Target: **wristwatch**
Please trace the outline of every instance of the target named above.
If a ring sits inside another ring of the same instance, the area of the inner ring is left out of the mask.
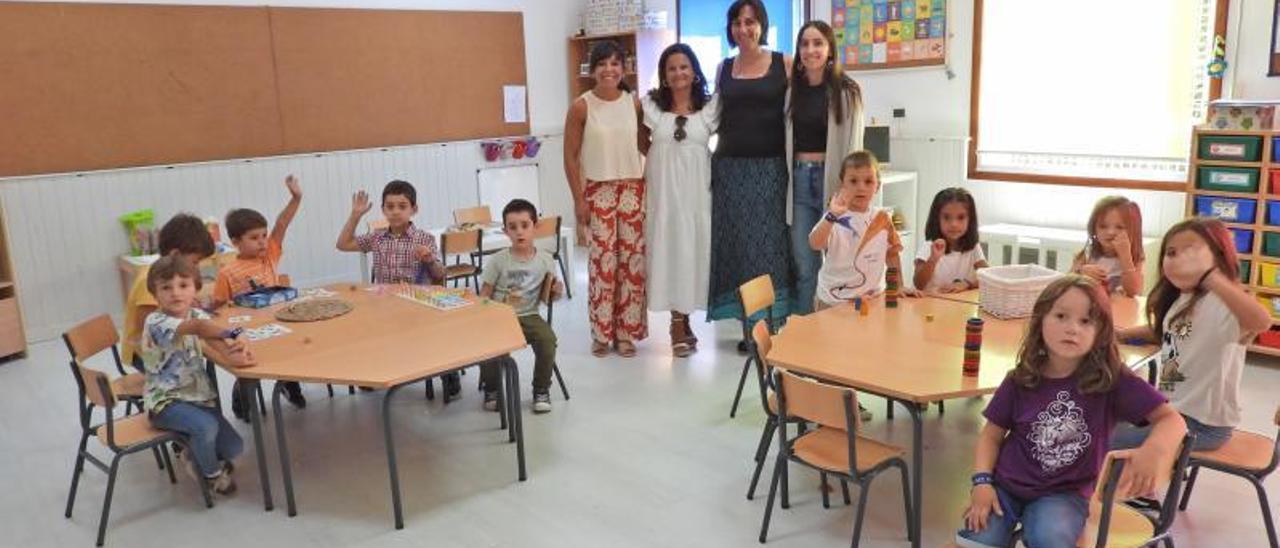
[[[986,472],[979,472],[972,475],[971,480],[973,486],[975,487],[979,485],[990,485],[994,483],[994,478],[993,474]]]
[[[825,220],[831,223],[835,223],[838,221],[839,217],[835,215],[831,212],[827,211],[824,216]]]
[[[226,329],[220,334],[220,338],[225,339],[234,339],[240,336],[244,331],[244,327],[235,327],[237,328]]]

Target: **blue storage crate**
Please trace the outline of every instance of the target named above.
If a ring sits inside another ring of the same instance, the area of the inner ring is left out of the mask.
[[[1275,162],[1280,163],[1280,136],[1276,137],[1273,137],[1272,148],[1273,156],[1272,161]]]
[[[1269,200],[1267,203],[1267,209],[1266,224],[1272,226],[1280,226],[1280,201],[1274,200]]]
[[[1214,217],[1226,222],[1246,224],[1251,224],[1255,220],[1257,201],[1252,199],[1223,197],[1219,196],[1196,196],[1195,201],[1196,215]],[[1269,206],[1268,213],[1272,210]]]
[[[1237,252],[1247,254],[1252,252],[1252,248],[1254,232],[1251,230],[1231,228],[1230,230],[1233,234]]]

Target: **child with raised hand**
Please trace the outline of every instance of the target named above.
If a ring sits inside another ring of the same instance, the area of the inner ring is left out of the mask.
[[[823,252],[823,263],[819,270],[814,310],[820,310],[858,298],[878,295],[885,287],[884,279],[887,267],[901,269],[900,254],[903,246],[887,209],[871,207],[872,200],[880,188],[878,161],[869,151],[856,151],[843,160],[840,171],[841,187],[832,198],[827,212],[809,234],[811,248]],[[903,287],[903,295],[915,295],[914,291]]]
[[[1159,267],[1161,277],[1151,292],[1147,304],[1148,324],[1121,331],[1121,340],[1162,344],[1160,389],[1167,394],[1174,408],[1181,413],[1191,431],[1197,434],[1193,449],[1199,451],[1215,450],[1227,442],[1241,419],[1239,392],[1247,345],[1257,333],[1268,329],[1271,324],[1270,314],[1239,282],[1238,262],[1231,233],[1221,221],[1207,218],[1191,218],[1172,226],[1162,240]],[[1113,446],[1119,448],[1135,447],[1150,435],[1150,428],[1122,428],[1113,437]]]
[[[1123,365],[1117,348],[1107,291],[1090,278],[1069,274],[1051,283],[1038,297],[1015,366],[993,396],[983,414],[987,419],[977,444],[970,502],[964,514],[964,526],[955,537],[959,546],[1007,546],[1019,522],[1028,546],[1074,547],[1088,517],[1089,499],[1106,454],[1110,433],[1117,422],[1150,422],[1152,435],[1141,446],[1124,455],[1128,460],[1121,477],[1117,497],[1150,493],[1161,466],[1170,465],[1187,427],[1161,394]]]
[[[290,195],[290,199],[278,215],[268,234],[267,219],[256,210],[245,208],[234,209],[228,213],[225,219],[225,226],[232,244],[237,248],[237,256],[235,260],[221,267],[218,272],[213,289],[213,304],[215,308],[224,305],[238,295],[249,292],[258,287],[270,287],[280,285],[277,269],[283,253],[283,242],[288,229],[300,206],[302,193],[296,177],[288,175],[285,180],[285,185]],[[306,408],[306,401],[299,383],[288,381],[283,383],[286,399],[296,408]],[[237,418],[248,421],[247,410],[237,381],[233,387],[232,410]]]
[[[544,281],[549,274],[554,279],[550,296],[554,301],[564,292],[562,282],[555,277],[556,263],[549,253],[534,246],[533,234],[537,223],[537,212],[534,204],[522,199],[514,199],[502,211],[504,231],[512,243],[511,247],[498,252],[487,261],[482,276],[483,282],[479,295],[507,303],[515,309],[522,332],[535,353],[535,364],[532,381],[533,389],[532,409],[536,413],[546,413],[551,411],[549,391],[556,357],[557,338],[549,323],[539,314],[539,302]],[[484,388],[484,408],[493,411],[498,410],[499,367],[493,361],[482,364],[481,383]]]
[[[382,192],[381,207],[387,226],[356,236],[355,231],[360,219],[373,207],[366,191],[360,191],[353,195],[351,212],[339,235],[336,246],[341,251],[370,253],[372,257],[372,282],[376,284],[424,284],[438,285],[444,283],[445,269],[434,236],[416,227],[411,220],[418,211],[415,188],[407,181],[393,180],[386,184]],[[456,371],[442,376],[446,403],[461,396],[460,376]]]
[[[190,451],[181,453],[178,457],[189,459],[188,472],[199,473],[199,480],[207,482],[214,492],[225,495],[235,492],[236,486],[231,476],[233,459],[243,450],[243,441],[216,407],[217,395],[213,389],[204,364],[201,339],[228,357],[231,366],[243,367],[252,364],[252,357],[245,342],[237,338],[239,334],[232,330],[226,330],[210,321],[208,315],[196,305],[196,296],[201,284],[199,271],[195,264],[177,253],[162,257],[150,267],[147,277],[147,287],[158,303],[159,309],[146,317],[140,351],[145,371],[144,405],[152,424],[157,428],[179,432],[187,438]]]
[[[1108,196],[1099,200],[1092,211],[1087,226],[1088,240],[1084,248],[1075,257],[1072,267],[1072,272],[1086,275],[1104,284],[1108,291],[1133,296],[1141,295],[1144,288],[1143,274],[1144,252],[1142,246],[1142,222],[1141,211],[1137,204],[1122,196]]]
[[[978,244],[978,221],[975,201],[969,192],[959,186],[941,190],[936,194],[931,206],[925,229],[925,237],[920,246],[915,259],[914,286],[922,291],[936,293],[952,293],[978,287],[977,270],[988,266],[983,250]]]

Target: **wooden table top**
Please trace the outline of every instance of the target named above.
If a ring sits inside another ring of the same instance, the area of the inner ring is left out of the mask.
[[[443,311],[399,297],[390,285],[385,291],[374,291],[358,284],[346,283],[324,287],[355,307],[351,312],[339,317],[316,322],[292,323],[276,321],[273,314],[280,305],[259,309],[225,307],[215,320],[229,327],[256,328],[273,322],[291,329],[291,333],[249,343],[257,364],[244,368],[223,368],[239,377],[386,388],[512,352],[525,347],[526,343],[513,309],[506,305],[469,296],[476,304],[449,311]],[[226,361],[206,346],[206,355],[221,365]],[[236,316],[250,316],[249,322],[230,325],[229,319]]]
[[[903,298],[896,309],[885,309],[881,299],[870,300],[871,312],[862,317],[848,303],[807,316],[793,316],[776,337],[767,361],[777,366],[837,383],[903,400],[923,403],[993,393],[1015,363],[1017,352],[1029,319],[1000,320],[985,314],[979,375],[972,377],[962,375],[963,348],[966,321],[977,313],[977,304],[938,298]],[[1118,328],[1142,323],[1140,299],[1118,297],[1113,299],[1113,312]],[[1122,359],[1131,366],[1140,364],[1158,351],[1158,346],[1122,346]]]

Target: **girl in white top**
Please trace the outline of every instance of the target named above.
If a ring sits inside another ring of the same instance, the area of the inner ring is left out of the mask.
[[[696,350],[697,340],[689,326],[689,312],[705,308],[708,298],[711,234],[711,153],[708,142],[718,126],[718,101],[707,93],[706,80],[696,56],[688,44],[678,43],[665,48],[659,59],[659,86],[641,99],[645,126],[649,129],[650,143],[645,168],[648,201],[646,218],[648,299],[650,311],[671,311],[670,333],[673,355],[684,358]]]
[[[1134,296],[1141,295],[1144,288],[1142,270],[1144,259],[1142,244],[1142,223],[1141,212],[1137,204],[1121,196],[1108,196],[1099,200],[1092,211],[1087,226],[1088,240],[1084,248],[1075,258],[1071,271],[1094,278],[1111,292]]]
[[[841,187],[832,198],[827,212],[810,233],[809,242],[813,249],[823,252],[823,262],[819,271],[815,299],[815,309],[819,310],[861,297],[878,295],[884,289],[884,276],[887,267],[897,268],[901,272],[900,255],[903,246],[886,209],[872,208],[871,203],[880,186],[878,163],[873,154],[867,151],[857,151],[847,156],[842,162],[840,175]],[[901,292],[909,297],[916,294],[904,286]]]
[[[1147,314],[1152,324],[1120,331],[1119,338],[1125,342],[1162,344],[1160,389],[1168,395],[1171,403],[1186,419],[1188,430],[1197,434],[1193,450],[1202,451],[1213,450],[1226,443],[1241,419],[1239,391],[1247,344],[1259,332],[1270,328],[1271,318],[1267,310],[1241,287],[1233,238],[1226,226],[1216,219],[1191,218],[1174,225],[1163,238],[1159,265],[1162,276],[1153,289],[1147,304]],[[1150,429],[1121,429],[1113,438],[1113,448],[1137,447]]]
[[[916,255],[914,281],[915,287],[925,292],[946,293],[963,291],[978,287],[977,270],[988,266],[984,253],[978,243],[978,222],[975,201],[969,192],[957,186],[938,191],[931,206],[925,229],[925,236]]]
[[[623,52],[616,42],[604,41],[593,47],[589,59],[595,86],[574,100],[567,115],[565,126],[564,167],[574,202],[579,242],[589,247],[589,273],[588,302],[593,354],[602,358],[614,347],[620,356],[630,357],[635,355],[634,342],[647,337],[644,227],[645,221],[643,169],[640,144],[649,141],[641,120],[641,106],[624,80]]]

